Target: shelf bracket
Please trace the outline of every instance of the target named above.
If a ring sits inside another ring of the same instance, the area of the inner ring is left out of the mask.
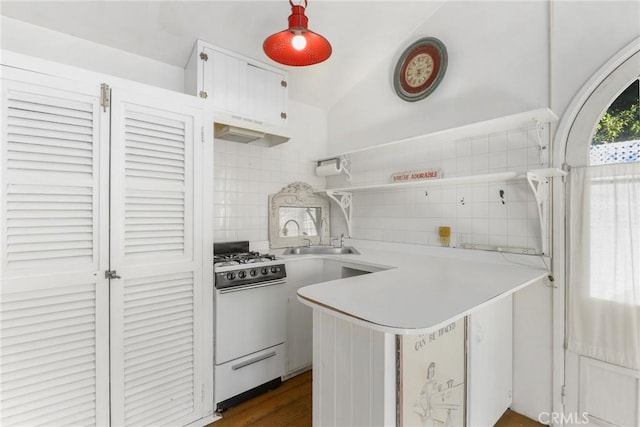
[[[341,211],[345,218],[347,225],[349,239],[352,235],[352,193],[350,192],[335,190],[327,190],[326,192],[327,196],[337,203],[341,210]]]
[[[545,128],[545,123],[539,120],[536,120],[536,132],[537,140],[540,150],[544,150],[548,148],[547,147],[544,143],[543,132]]]
[[[549,210],[548,205],[550,198],[550,178],[556,176],[566,176],[567,173],[559,169],[552,169],[543,169],[528,171],[526,177],[529,185],[533,192],[536,201],[541,233],[541,251],[543,255],[549,255],[549,235],[550,231],[549,216]]]
[[[340,161],[340,170],[346,174],[346,180],[350,183],[352,178],[351,173],[351,160],[350,160],[344,156],[341,156]]]

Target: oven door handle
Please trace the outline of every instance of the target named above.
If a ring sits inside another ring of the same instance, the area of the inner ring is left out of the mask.
[[[264,287],[268,286],[281,285],[286,283],[286,281],[282,279],[273,280],[258,283],[236,286],[228,287],[216,290],[221,294],[243,291],[253,289]]]
[[[256,357],[231,366],[232,370],[238,370],[250,365],[254,364],[269,358],[276,356],[276,352],[275,351],[271,351],[271,352]]]

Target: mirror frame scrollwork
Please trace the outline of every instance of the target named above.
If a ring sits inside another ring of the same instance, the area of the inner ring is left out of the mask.
[[[312,245],[326,244],[330,244],[329,199],[322,195],[315,193],[313,189],[309,184],[302,182],[294,182],[285,187],[278,193],[269,195],[269,239],[271,248],[280,248],[300,246],[305,246],[309,244],[307,239],[311,240]],[[318,234],[314,236],[290,236],[284,237],[280,235],[280,222],[279,213],[281,207],[298,207],[321,208],[321,216],[318,225]]]

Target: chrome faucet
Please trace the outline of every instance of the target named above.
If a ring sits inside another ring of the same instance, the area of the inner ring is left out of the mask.
[[[297,226],[298,232],[297,236],[300,236],[300,227],[299,223],[295,220],[294,219],[290,219],[286,221],[283,226],[282,233],[285,237],[288,233],[287,225],[291,222],[292,222]]]
[[[306,246],[311,247],[312,245],[312,240],[308,238],[302,238],[302,240],[306,240],[308,243],[308,245]]]

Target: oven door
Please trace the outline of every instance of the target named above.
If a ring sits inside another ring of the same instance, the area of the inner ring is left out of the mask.
[[[216,326],[215,349],[215,363],[219,365],[238,358],[285,342],[286,332],[286,305],[284,283],[284,278],[267,282],[239,287],[216,290]]]

